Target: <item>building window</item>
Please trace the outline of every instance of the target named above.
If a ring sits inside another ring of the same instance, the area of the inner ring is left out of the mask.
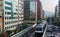
[[[17,15],[17,13],[14,13],[14,15]]]
[[[5,19],[6,21],[6,16]]]
[[[5,1],[5,4],[12,5],[12,3]]]
[[[6,10],[11,10],[11,8],[6,6],[5,7]]]
[[[10,16],[9,19],[12,19]]]
[[[9,23],[10,25],[10,22]]]
[[[6,12],[5,13],[6,15]]]
[[[11,12],[7,12],[7,14],[11,14]]]
[[[8,20],[8,17],[7,18]]]
[[[18,11],[18,9],[15,10]]]
[[[7,29],[5,26],[5,31]]]
[[[8,30],[8,27],[7,28]]]
[[[9,27],[10,29],[10,26]]]
[[[5,24],[6,26],[6,21]]]

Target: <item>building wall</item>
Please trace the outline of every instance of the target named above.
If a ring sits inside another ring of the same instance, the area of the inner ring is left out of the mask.
[[[22,25],[24,18],[24,4],[23,0],[18,0],[18,24],[17,28],[21,30],[21,29],[23,25]]]
[[[31,19],[35,18],[35,6],[36,8],[35,3],[36,3],[35,0],[27,0],[29,1],[25,0],[24,1],[24,20],[33,20]]]
[[[18,22],[19,24],[23,23],[24,17],[24,4],[23,0],[18,0],[18,13],[19,11],[18,16]]]
[[[58,21],[60,24],[60,0],[58,2]]]
[[[55,16],[57,19],[58,15],[58,6],[56,6],[55,9]]]
[[[41,13],[42,17],[41,15],[42,19],[44,19],[44,10],[42,8],[42,15]]]
[[[2,29],[7,30],[15,30],[17,27],[17,25],[23,23],[22,20],[23,22],[23,16],[24,18],[23,14],[23,11],[24,7],[23,9],[24,5],[23,7],[24,3],[23,5],[23,0],[1,0],[0,3],[0,32]],[[19,1],[19,2],[18,3],[18,1]],[[19,4],[19,5],[18,6],[18,4]]]
[[[4,26],[4,30],[12,30],[16,29],[16,28],[18,24],[18,1],[16,0],[4,0],[4,22],[3,20]]]
[[[36,1],[35,0],[31,0],[30,3],[30,19],[34,21],[36,17],[36,10],[35,12],[36,8]]]
[[[30,1],[24,1],[24,20],[29,20],[30,14]]]
[[[39,0],[37,0],[37,18],[40,19],[42,18],[41,11],[42,13],[42,8],[41,1]]]

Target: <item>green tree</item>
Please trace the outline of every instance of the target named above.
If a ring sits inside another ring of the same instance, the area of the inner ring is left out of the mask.
[[[26,22],[24,23],[23,24],[24,29],[28,27],[28,25]]]
[[[57,25],[58,21],[56,17],[53,17],[52,20],[53,24],[56,25]]]

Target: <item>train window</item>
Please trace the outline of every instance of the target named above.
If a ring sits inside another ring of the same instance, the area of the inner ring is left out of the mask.
[[[42,31],[42,28],[36,28],[37,31]]]

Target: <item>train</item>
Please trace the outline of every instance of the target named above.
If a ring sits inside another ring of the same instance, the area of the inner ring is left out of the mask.
[[[46,23],[48,22],[44,21],[43,22],[37,25],[35,29],[35,34],[39,36],[42,35],[43,35],[44,31],[46,27]]]

